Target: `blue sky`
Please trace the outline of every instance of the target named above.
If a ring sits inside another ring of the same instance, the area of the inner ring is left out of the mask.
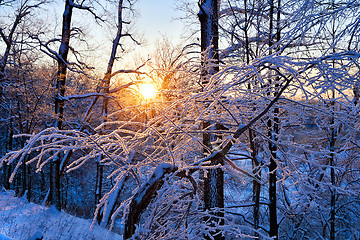
[[[137,4],[140,14],[137,25],[140,31],[144,33],[145,38],[147,38],[152,42],[160,38],[162,34],[167,36],[171,39],[178,39],[182,32],[183,28],[183,23],[179,20],[174,19],[182,15],[179,11],[175,11],[175,4],[176,0],[140,0]]]
[[[145,56],[151,52],[152,48],[155,44],[156,40],[161,40],[164,34],[175,45],[183,41],[180,38],[184,31],[184,23],[176,19],[185,14],[174,9],[180,0],[137,0],[134,6],[138,11],[140,16],[134,20],[137,34],[143,35],[145,40],[147,40],[147,44],[142,46],[138,52]],[[73,26],[78,26],[84,28],[86,35],[85,40],[97,47],[93,52],[87,52],[86,54],[91,57],[96,56],[96,60],[93,60],[97,65],[105,65],[107,62],[113,38],[114,38],[114,32],[109,32],[104,25],[99,25],[95,24],[92,15],[83,11],[76,9],[74,11]],[[39,12],[42,16],[41,19],[45,19],[47,25],[49,36],[43,38],[46,39],[61,34],[61,26],[62,16],[64,9],[64,0],[56,0],[47,5]],[[0,20],[8,20],[8,14],[15,9],[3,8],[0,11]],[[125,49],[130,49],[134,46],[124,44]],[[73,40],[71,42],[76,48],[79,43]],[[0,50],[4,47],[0,44]],[[188,0],[196,2],[198,0]],[[132,52],[128,57],[131,57]]]

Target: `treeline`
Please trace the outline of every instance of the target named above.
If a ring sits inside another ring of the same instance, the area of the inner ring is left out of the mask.
[[[94,2],[66,0],[61,30],[54,39],[33,26],[25,31],[25,24],[36,12],[51,6],[45,1],[13,1],[1,2],[1,7],[12,7],[15,11],[1,29],[4,48],[1,64],[1,89],[2,187],[15,190],[20,197],[26,192],[29,200],[43,202],[86,217],[94,213],[93,223],[123,233],[124,239],[235,239],[244,238],[267,239],[359,239],[359,200],[359,65],[360,7],[357,1],[261,1],[257,0],[226,1],[202,0],[197,3],[185,2],[177,3],[194,30],[180,48],[162,39],[151,58],[137,59],[135,67],[127,68],[119,59],[128,53],[124,49],[140,44],[130,26],[133,20],[135,2],[122,0]],[[94,20],[106,24],[111,11],[101,12],[108,8],[114,10],[116,22],[111,24],[114,35],[106,68],[99,74],[85,61],[80,42],[91,43],[73,21],[73,12],[84,11]],[[154,99],[143,98],[136,90],[144,81],[157,85],[158,93]]]

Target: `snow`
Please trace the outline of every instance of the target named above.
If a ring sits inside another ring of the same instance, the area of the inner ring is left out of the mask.
[[[98,208],[101,206],[105,205],[103,213],[103,217],[101,222],[100,225],[101,227],[105,227],[108,225],[110,217],[111,217],[113,207],[114,207],[120,191],[121,191],[122,187],[124,184],[125,180],[125,176],[123,175],[122,177],[118,178],[115,185],[112,190],[108,193],[106,193],[102,200],[101,198],[101,203]]]
[[[42,236],[47,240],[55,239],[58,240],[64,239],[68,240],[73,239],[79,240],[84,239],[88,240],[93,239],[111,240],[114,239],[120,240],[123,238],[120,235],[110,232],[106,229],[96,226],[90,231],[91,220],[81,219],[59,211],[52,207],[47,207],[28,202],[22,198],[16,198],[13,191],[2,191],[0,194],[0,240],[7,240],[12,239],[16,240],[31,239],[35,239]]]
[[[177,167],[176,167],[171,164],[167,163],[160,163],[156,168],[153,173],[149,180],[142,185],[138,192],[134,197],[134,199],[138,205],[142,201],[144,196],[145,196],[148,189],[157,181],[162,178],[164,174],[169,173],[167,172],[175,171]]]
[[[35,233],[29,240],[34,240],[43,239],[43,234],[39,231]]]
[[[0,233],[0,240],[12,240],[12,239]]]
[[[176,168],[171,164],[169,163],[161,163],[155,168],[157,169],[155,169],[153,174],[157,177],[154,178],[157,179],[161,178],[164,175],[165,171],[166,173],[169,169],[170,171]]]

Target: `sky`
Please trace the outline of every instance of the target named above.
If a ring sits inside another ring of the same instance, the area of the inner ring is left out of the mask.
[[[140,15],[138,22],[139,29],[144,33],[145,37],[149,39],[149,41],[153,42],[162,37],[162,35],[167,35],[171,39],[175,40],[179,38],[182,33],[184,26],[180,20],[175,19],[181,16],[181,12],[175,10],[175,4],[176,0],[139,0],[138,4]]]
[[[131,62],[139,56],[145,59],[155,51],[156,42],[163,39],[164,35],[175,46],[184,41],[182,37],[185,35],[186,27],[184,21],[180,20],[179,18],[184,16],[185,13],[178,10],[176,4],[179,4],[180,0],[137,0],[134,6],[140,15],[134,20],[137,34],[143,35],[145,42],[142,46],[134,48],[135,50],[125,55],[125,62]],[[133,42],[123,46],[127,49],[131,49],[134,45]],[[198,0],[186,0],[189,2],[195,2]],[[124,61],[120,61],[121,66],[124,62]],[[129,64],[137,66],[139,64]],[[109,38],[113,38],[112,34]],[[110,47],[108,47],[109,51]]]
[[[176,4],[179,4],[180,0],[137,0],[134,5],[139,14],[138,18],[133,20],[136,22],[136,32],[146,40],[146,44],[134,51],[126,54],[125,58],[131,58],[135,58],[137,54],[145,58],[154,51],[156,41],[161,39],[165,36],[175,45],[182,42],[181,37],[185,31],[184,22],[178,19],[180,16],[184,16],[184,13],[176,10]],[[95,23],[92,15],[88,13],[84,15],[84,11],[77,9],[73,11],[74,16],[72,26],[78,26],[85,30],[86,35],[85,40],[93,46],[93,52],[87,51],[86,56],[96,59],[90,65],[96,65],[100,72],[106,67],[111,49],[112,41],[114,37],[114,32],[107,31],[105,25],[98,25]],[[57,0],[52,2],[39,12],[43,17],[48,25],[48,39],[61,33],[61,26],[62,16],[64,9],[64,0]],[[3,7],[0,11],[1,20],[8,20],[8,15],[13,9]],[[124,44],[124,48],[127,50],[134,48],[135,43],[132,42]],[[78,51],[81,43],[73,39],[71,43]],[[0,43],[0,50],[5,46]],[[198,0],[186,0],[190,2]],[[116,12],[116,8],[113,8],[114,12]],[[128,62],[128,59],[124,60]]]
[[[135,23],[136,34],[142,35],[145,42],[142,46],[136,48],[134,42],[128,41],[123,45],[126,50],[136,49],[124,55],[125,62],[131,62],[130,58],[136,58],[140,56],[147,59],[147,55],[152,54],[155,48],[156,42],[165,36],[175,45],[176,45],[182,42],[182,36],[184,35],[185,27],[184,22],[179,19],[180,17],[184,16],[184,13],[176,9],[176,4],[179,4],[179,0],[137,0],[134,6],[138,13],[137,18],[133,20]],[[104,65],[107,63],[109,54],[111,49],[111,43],[114,37],[114,32],[107,32],[103,34],[101,27],[97,26],[98,30],[93,31],[93,40],[97,42],[106,52],[103,56],[103,58],[100,62]],[[84,19],[79,18],[80,24],[83,24]],[[60,7],[62,14],[63,4],[62,3]],[[186,0],[190,2],[192,1],[196,2],[196,0]],[[89,23],[95,27],[93,23]],[[106,66],[102,66],[101,69]]]

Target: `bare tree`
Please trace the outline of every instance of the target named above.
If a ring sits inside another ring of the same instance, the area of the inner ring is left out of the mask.
[[[70,40],[72,31],[71,24],[73,11],[74,7],[76,9],[85,10],[90,12],[97,18],[90,7],[82,5],[84,3],[78,4],[72,0],[65,0],[65,7],[63,15],[62,29],[61,40],[60,46],[58,52],[55,56],[57,61],[58,66],[56,80],[55,112],[56,116],[55,126],[60,130],[63,128],[64,111],[65,99],[65,94],[66,80],[67,70],[69,66],[68,58],[69,50],[73,48],[70,47]],[[51,162],[51,169],[53,177],[50,178],[50,200],[51,204],[55,205],[57,209],[61,210],[60,191],[60,171],[61,159],[57,158]],[[66,160],[67,156],[63,159]]]
[[[335,16],[345,16],[351,3],[327,5],[323,2],[318,6],[309,5],[307,1],[259,1],[227,2],[227,7],[219,11],[218,1],[199,1],[202,30],[201,58],[185,64],[180,61],[181,55],[152,71],[149,76],[159,76],[164,80],[163,85],[172,94],[164,103],[162,98],[155,98],[152,106],[156,113],[144,123],[139,117],[150,104],[135,103],[112,111],[110,94],[133,84],[133,81],[111,90],[111,77],[124,72],[139,73],[139,69],[114,71],[114,62],[122,31],[119,23],[108,67],[96,93],[60,97],[65,101],[70,99],[94,97],[84,116],[85,122],[97,99],[104,98],[100,107],[103,119],[90,131],[52,127],[31,135],[23,148],[8,153],[1,159],[1,163],[17,163],[15,170],[20,170],[23,163],[37,165],[38,172],[51,161],[70,152],[76,152],[70,162],[65,164],[64,171],[74,171],[91,161],[98,161],[114,170],[108,177],[116,181],[106,194],[104,188],[96,192],[98,203],[93,223],[99,222],[99,215],[103,215],[100,225],[114,227],[119,217],[125,222],[124,238],[155,239],[203,239],[239,239],[251,237],[264,239],[277,238],[281,239],[355,237],[360,230],[357,225],[359,204],[358,193],[360,186],[359,176],[358,111],[348,93],[359,79],[359,52],[346,50],[346,42],[358,33],[358,17],[348,19],[330,41],[328,33]],[[217,27],[229,45],[218,54]],[[360,15],[359,7],[354,0],[351,11]],[[170,88],[168,83],[176,76],[176,87]],[[205,179],[205,194],[201,192],[201,178]],[[66,61],[68,70],[73,66]]]
[[[13,1],[5,1],[0,4],[4,7],[15,9],[14,16],[9,14],[9,19],[10,23],[5,22],[0,29],[0,35],[5,45],[3,53],[0,62],[0,103],[3,108],[8,108],[10,114],[8,127],[9,131],[8,140],[8,149],[13,150],[18,147],[13,138],[15,132],[24,133],[29,133],[35,124],[31,121],[31,117],[34,113],[30,112],[30,102],[28,97],[31,93],[21,91],[31,86],[31,82],[26,80],[26,76],[31,75],[27,71],[32,67],[31,64],[24,63],[23,56],[27,56],[31,58],[28,52],[25,32],[28,24],[29,18],[34,11],[46,3],[47,1],[43,0],[39,1],[32,1],[28,0],[17,3]],[[30,184],[27,177],[31,175],[27,172],[30,166],[22,166],[22,180],[17,181],[18,185],[17,190],[20,195],[24,194],[26,189],[29,193],[27,198],[30,198]],[[5,188],[10,188],[9,178],[12,170],[12,165],[5,165],[4,169],[4,173]],[[21,90],[16,91],[12,88],[15,86],[21,86]],[[25,138],[21,138],[20,148],[24,145]],[[23,101],[28,103],[27,107],[24,107]],[[15,98],[9,93],[12,92]],[[37,110],[35,105],[33,110]]]
[[[107,129],[106,125],[109,120],[108,118],[109,112],[110,86],[110,82],[112,78],[118,74],[124,73],[145,74],[139,70],[139,69],[145,65],[143,64],[136,69],[130,70],[121,70],[113,71],[114,64],[117,58],[118,47],[121,47],[121,41],[123,37],[129,37],[137,44],[139,44],[132,35],[124,31],[123,26],[125,23],[130,24],[124,20],[123,14],[123,10],[127,8],[130,10],[132,9],[132,2],[127,0],[125,4],[123,0],[119,0],[117,8],[117,28],[116,34],[113,41],[111,52],[106,71],[100,85],[99,85],[98,89],[104,93],[103,99],[102,112],[102,125],[104,125],[103,129],[101,129],[102,134],[106,133]],[[101,161],[101,155],[97,164],[95,199],[95,203],[98,204],[103,196],[102,195],[103,164]],[[98,209],[98,221],[104,227],[108,225],[110,221],[110,217],[114,210],[115,201],[106,202],[105,210],[102,214],[103,218],[100,217],[100,212]],[[133,85],[133,82],[129,82],[114,90],[110,93],[115,93]],[[116,193],[115,192],[116,198],[121,191],[124,183],[122,182],[121,184],[117,184]],[[93,105],[97,99],[93,99]]]
[[[10,54],[11,48],[13,45],[14,39],[14,35],[17,29],[17,28],[21,22],[32,10],[32,9],[37,8],[43,4],[46,3],[46,0],[33,1],[31,0],[25,0],[27,1],[22,1],[19,7],[16,11],[15,19],[10,27],[7,31],[7,34],[5,29],[1,27],[0,30],[1,39],[3,40],[6,45],[5,49],[0,61],[0,79],[1,83],[0,90],[0,104],[3,92],[3,82],[6,75],[5,71],[8,60]],[[14,3],[11,1],[6,1],[1,3],[1,4],[6,5],[10,5]]]
[[[219,37],[218,24],[219,19],[218,12],[220,2],[216,0],[203,0],[199,2],[200,11],[198,15],[201,27],[201,47],[202,59],[201,82],[205,88],[209,82],[211,77],[219,71],[219,64],[218,41]],[[224,214],[222,209],[224,208],[224,180],[223,171],[220,166],[223,165],[223,158],[213,158],[211,164],[213,166],[217,166],[216,168],[208,170],[207,176],[204,182],[204,196],[205,210],[213,211],[215,218],[206,219],[205,221],[214,222],[212,221],[219,222],[219,226],[224,224],[223,220]],[[211,132],[215,131],[219,128],[218,125],[211,121],[207,121],[203,123],[204,136],[203,134],[203,142],[206,147],[203,152],[207,153],[213,151],[217,136],[213,133],[207,133],[207,131]],[[215,230],[210,236],[205,236],[206,240],[213,238],[218,239],[224,239],[221,233]]]

